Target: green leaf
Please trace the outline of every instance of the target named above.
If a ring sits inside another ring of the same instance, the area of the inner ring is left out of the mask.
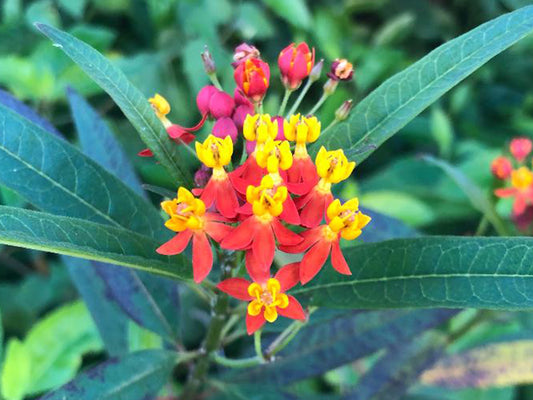
[[[304,0],[293,0],[289,1],[281,0],[263,0],[271,9],[275,13],[284,19],[290,24],[297,28],[308,29],[311,27],[311,15],[306,3]]]
[[[424,384],[450,388],[485,387],[496,387],[509,386],[533,383],[533,372],[531,368],[531,353],[533,349],[533,340],[518,340],[513,342],[495,343],[480,347],[458,354],[448,356],[438,361],[434,366],[423,373],[421,379]]]
[[[324,319],[319,323],[304,327],[290,344],[281,352],[274,362],[228,374],[229,382],[251,382],[274,383],[278,385],[283,385],[321,374],[327,371],[369,355],[383,348],[389,348],[399,346],[421,333],[441,324],[452,316],[456,314],[455,310],[391,310],[387,311],[361,312],[351,312],[340,316],[333,314],[329,320]]]
[[[474,208],[481,212],[489,221],[494,227],[500,236],[508,235],[508,230],[503,221],[497,213],[493,205],[487,195],[473,182],[459,170],[444,161],[436,159],[430,156],[424,156],[423,159],[428,162],[442,169],[460,188],[466,195]]]
[[[338,148],[344,149],[348,157],[359,163],[365,159],[379,146],[397,132],[418,114],[449,90],[492,58],[531,32],[533,28],[533,6],[528,6],[490,21],[463,35],[444,44],[405,70],[389,79],[357,105],[346,122],[339,124],[323,135],[311,148],[314,153],[323,145],[332,150]]]
[[[0,182],[15,191],[41,210],[55,214],[81,218],[128,229],[164,240],[168,238],[168,232],[164,227],[159,213],[152,205],[135,193],[119,180],[65,141],[56,137],[25,119],[0,105]]]
[[[178,358],[178,353],[166,350],[147,350],[129,354],[123,357],[109,360],[79,375],[76,379],[59,389],[42,397],[41,400],[62,400],[66,399],[87,400],[116,400],[120,399],[135,400],[154,398],[155,395],[167,381],[174,365]]]
[[[155,156],[168,171],[175,181],[176,185],[186,185],[192,181],[188,172],[180,163],[176,144],[170,140],[163,126],[157,118],[144,95],[129,82],[121,70],[115,66],[92,47],[70,35],[46,24],[36,24],[37,28],[44,34],[52,40],[55,46],[59,47],[111,96],[137,130],[143,140],[153,152]]]
[[[101,340],[89,313],[83,302],[75,302],[54,311],[34,325],[24,340],[24,345],[31,356],[31,384],[28,389],[28,394],[39,393],[60,386],[74,377],[81,364],[82,356],[86,353],[100,351],[102,347]]]
[[[31,360],[29,352],[25,345],[17,339],[13,338],[7,343],[6,350],[6,355],[2,369],[1,380],[1,389],[2,397],[8,400],[22,400],[27,392],[28,387],[31,383]]]
[[[312,305],[335,308],[358,308],[443,307],[457,308],[468,307],[494,309],[531,309],[533,305],[533,274],[531,267],[533,260],[533,238],[522,237],[504,238],[486,238],[434,236],[430,237],[394,240],[372,244],[364,244],[344,250],[344,254],[349,263],[353,276],[338,275],[328,264],[313,282],[291,292]]]
[[[175,279],[191,279],[191,269],[183,256],[168,257],[159,255],[154,251],[160,244],[152,239],[124,229],[95,223],[79,219],[52,215],[40,212],[0,206],[0,243],[89,259],[135,268]]]
[[[428,332],[410,343],[402,344],[391,349],[376,362],[368,372],[364,374],[358,382],[355,391],[346,395],[345,399],[354,400],[398,400],[403,399],[410,386],[416,383],[420,374],[428,367],[432,365],[443,353],[446,342],[444,335],[434,332]]]

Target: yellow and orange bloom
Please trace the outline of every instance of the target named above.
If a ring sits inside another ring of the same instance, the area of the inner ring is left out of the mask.
[[[350,275],[351,272],[340,248],[340,238],[347,240],[354,240],[362,233],[362,229],[370,222],[371,218],[359,211],[359,203],[357,198],[353,198],[343,204],[337,199],[330,204],[327,210],[327,224],[313,228],[301,233],[304,239],[301,243],[295,246],[281,246],[280,250],[290,253],[301,253],[307,251],[304,256],[300,264],[300,280],[303,285],[309,282],[320,270],[327,260],[328,257],[331,253],[331,261],[333,268],[342,274]]]
[[[177,194],[177,198],[163,202],[161,205],[164,211],[169,215],[170,219],[166,221],[165,226],[169,229],[177,233],[173,238],[158,248],[156,252],[166,255],[175,255],[183,252],[192,238],[193,256],[193,273],[194,281],[198,283],[202,281],[209,273],[212,267],[213,257],[211,246],[208,239],[208,236],[219,242],[231,232],[231,227],[219,222],[220,218],[215,214],[206,212],[206,208],[203,201],[194,197],[192,193],[184,187],[180,187]]]
[[[244,121],[243,128],[243,136],[249,142],[254,141],[256,144],[255,149],[241,166],[237,168],[231,173],[230,178],[236,190],[240,193],[245,194],[247,189],[248,185],[258,185],[265,173],[265,169],[259,166],[256,159],[257,152],[261,151],[267,141],[273,140],[277,137],[279,128],[277,122],[268,114],[256,114],[254,115],[247,115]]]
[[[284,130],[285,138],[290,141],[295,142],[294,159],[292,167],[287,172],[287,185],[292,194],[301,195],[307,194],[318,182],[318,177],[315,166],[307,151],[307,143],[314,143],[319,137],[321,128],[321,124],[316,117],[304,117],[297,114],[284,121]]]
[[[256,103],[260,102],[263,98],[269,86],[270,72],[268,64],[257,58],[248,58],[239,63],[235,69],[234,76],[235,81],[240,90],[251,100]]]
[[[231,157],[233,153],[233,144],[232,139],[229,135],[222,139],[213,135],[209,135],[207,139],[202,143],[196,142],[196,152],[200,161],[207,167],[212,169],[212,174],[207,184],[204,189],[197,189],[194,191],[201,194],[201,199],[208,208],[214,205],[216,209],[226,218],[234,218],[237,214],[236,210],[239,206],[237,195],[224,168],[231,162]]]
[[[279,315],[292,319],[299,320],[305,320],[306,315],[302,307],[296,298],[285,293],[297,284],[299,279],[298,268],[298,263],[294,263],[282,267],[273,278],[265,277],[257,281],[251,282],[243,278],[232,278],[224,280],[217,285],[218,289],[237,299],[248,302],[246,321],[247,333],[250,335],[262,327],[267,321],[270,323],[276,321]]]
[[[510,144],[509,149],[514,158],[521,164],[525,159],[532,151],[533,145],[532,141],[528,138],[522,137],[517,137],[512,140]]]
[[[239,224],[221,243],[221,247],[232,250],[251,250],[254,258],[264,269],[268,269],[272,263],[276,246],[275,239],[283,246],[292,246],[302,242],[302,237],[285,227],[279,219],[284,209],[284,204],[289,195],[286,186],[276,186],[268,174],[262,180],[259,186],[248,186],[246,196],[248,207],[251,207],[252,214]]]
[[[311,51],[308,46],[304,41],[296,46],[294,42],[281,51],[278,57],[278,65],[281,73],[282,81],[285,87],[290,90],[296,90],[301,84],[302,80],[306,78],[310,73],[314,65],[315,55],[314,47]]]
[[[512,171],[511,174],[511,187],[498,189],[495,190],[495,195],[502,198],[514,197],[513,210],[513,215],[517,216],[524,213],[527,206],[533,204],[533,172],[528,168],[524,166]]]
[[[344,154],[343,150],[328,151],[323,147],[321,147],[315,159],[316,170],[320,179],[314,188],[308,194],[297,199],[296,204],[301,211],[300,217],[302,225],[310,228],[318,226],[322,221],[327,208],[333,200],[333,196],[331,192],[331,185],[343,181],[349,177],[355,167],[355,162],[349,162]]]
[[[511,161],[507,158],[503,156],[500,156],[495,158],[492,162],[491,167],[491,171],[494,176],[499,179],[503,180],[509,178],[513,169]]]

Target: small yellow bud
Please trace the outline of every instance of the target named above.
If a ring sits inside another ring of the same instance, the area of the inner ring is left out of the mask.
[[[195,145],[197,155],[201,162],[207,167],[215,169],[223,169],[223,167],[230,163],[233,151],[233,144],[230,136],[226,136],[224,139],[216,137],[213,135],[209,135],[203,143],[196,142]]]
[[[168,102],[164,97],[159,94],[155,94],[154,97],[150,98],[149,101],[157,115],[160,119],[165,117],[170,111],[171,110],[170,106]]]

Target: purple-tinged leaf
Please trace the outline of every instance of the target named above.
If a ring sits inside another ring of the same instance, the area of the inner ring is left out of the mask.
[[[50,122],[33,110],[33,109],[17,99],[10,93],[1,89],[0,90],[0,103],[33,123],[39,126],[43,129],[57,136],[57,137],[64,138],[61,134]]]
[[[283,385],[318,375],[368,355],[380,349],[393,347],[411,340],[417,335],[443,323],[459,311],[453,310],[444,310],[438,310],[360,312],[356,312],[343,316],[333,318],[329,321],[302,329],[296,338],[280,354],[277,361],[236,373],[227,374],[236,382],[265,382]]]
[[[146,350],[129,354],[123,357],[111,359],[93,368],[82,373],[72,381],[58,389],[44,396],[39,400],[63,400],[67,399],[86,400],[140,400],[153,399],[157,393],[167,382],[178,356],[175,352],[164,350]]]
[[[444,336],[436,332],[427,332],[412,342],[405,344],[400,344],[388,350],[368,372],[361,377],[354,391],[344,396],[341,400],[401,400],[411,385],[415,384],[422,372],[433,364],[444,352],[446,341]]]

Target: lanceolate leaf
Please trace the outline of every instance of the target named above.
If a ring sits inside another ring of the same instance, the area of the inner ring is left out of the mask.
[[[519,340],[513,342],[497,343],[491,344],[458,354],[449,356],[441,360],[430,369],[424,372],[421,378],[423,383],[431,385],[452,388],[507,386],[533,383],[533,372],[531,368],[531,355],[533,351],[533,340]]]
[[[416,383],[421,372],[434,363],[443,353],[446,342],[443,335],[435,332],[428,332],[412,342],[405,344],[401,344],[391,349],[366,373],[361,378],[358,382],[355,390],[343,397],[343,400],[396,400],[403,399],[410,386]]]
[[[339,275],[328,264],[317,278],[310,283],[293,291],[298,298],[307,300],[310,304],[327,307],[342,308],[449,307],[453,308],[468,307],[495,309],[529,309],[533,307],[533,238],[484,238],[435,236],[431,237],[394,240],[352,247],[344,251],[353,275]]]
[[[0,89],[0,104],[29,120],[35,124],[59,137],[63,137],[50,122],[35,112],[33,109],[17,99],[9,93]]]
[[[127,336],[129,320],[118,305],[109,299],[108,289],[105,284],[104,280],[97,274],[91,261],[85,260],[78,258],[64,256],[63,259],[68,268],[72,280],[87,306],[98,329],[103,342],[108,353],[112,356],[125,355],[128,351],[128,345]],[[108,263],[105,267],[112,268],[123,268]]]
[[[16,246],[51,252],[116,264],[139,269],[175,279],[191,279],[191,268],[182,256],[167,257],[158,255],[155,250],[160,244],[152,239],[124,229],[109,226],[74,218],[64,217],[33,211],[10,207],[0,206],[0,243]]]
[[[105,362],[81,374],[75,379],[59,389],[44,396],[40,400],[60,400],[74,398],[78,400],[114,400],[118,399],[139,400],[154,398],[156,394],[167,381],[177,358],[177,353],[165,350],[146,350],[133,353],[120,358],[115,358]]]
[[[533,6],[528,6],[490,21],[463,35],[444,44],[405,70],[389,79],[357,105],[354,109],[349,120],[335,127],[323,135],[312,148],[315,153],[322,144],[330,149],[342,148],[352,160],[360,162],[367,158],[374,150],[398,131],[417,115],[441,96],[489,60],[525,36],[533,30]]]
[[[69,88],[67,94],[69,101],[81,146],[83,153],[111,172],[120,179],[133,190],[140,195],[144,195],[143,189],[127,156],[109,128],[100,116],[87,102],[83,97],[74,90]]]
[[[274,383],[278,385],[283,385],[310,377],[315,376],[368,355],[380,349],[396,346],[411,340],[418,334],[441,324],[458,311],[452,310],[418,310],[414,311],[400,310],[402,311],[355,312],[342,316],[302,329],[291,343],[279,355],[276,361],[268,364],[231,374],[231,380],[237,382],[247,381],[251,382]]]
[[[118,227],[124,227],[146,235],[157,237],[161,240],[168,238],[168,234],[156,209],[117,179],[65,141],[57,138],[27,120],[1,106],[0,108],[0,182],[12,189],[41,210],[55,214],[81,218]]]
[[[39,24],[35,26],[60,48],[76,63],[99,85],[110,95],[139,133],[142,139],[154,153],[156,157],[176,181],[176,186],[189,183],[191,179],[186,169],[180,164],[176,144],[170,140],[162,124],[158,120],[144,95],[131,84],[120,69],[115,66],[92,47],[69,34],[45,24]]]
[[[129,316],[141,325],[167,338],[171,338],[177,326],[179,307],[176,282],[165,278],[146,273],[138,272],[122,267],[93,261],[92,280],[102,280],[109,293]],[[82,151],[87,155],[121,180],[139,194],[144,195],[142,187],[136,176],[133,168],[122,148],[98,113],[74,90],[68,89],[68,96],[81,144]]]

